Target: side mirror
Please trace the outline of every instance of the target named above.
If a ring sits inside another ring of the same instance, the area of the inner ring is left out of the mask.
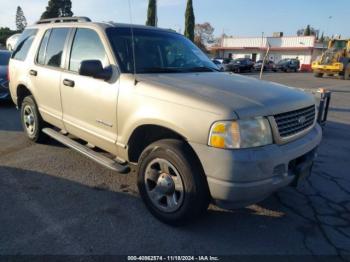
[[[110,67],[106,68],[103,68],[101,61],[97,60],[85,60],[81,62],[81,63],[79,71],[79,75],[92,77],[97,79],[108,80],[112,77],[112,70]]]

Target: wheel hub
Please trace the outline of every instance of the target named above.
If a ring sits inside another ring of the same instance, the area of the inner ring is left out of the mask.
[[[27,118],[27,122],[29,125],[33,125],[34,123],[34,119],[33,115],[28,115]]]
[[[158,188],[159,187],[160,192],[161,192],[164,194],[170,194],[174,193],[175,189],[175,185],[173,180],[169,174],[163,173],[159,176],[157,183]]]
[[[178,170],[168,160],[160,158],[156,158],[147,165],[145,172],[145,185],[147,193],[151,201],[155,207],[164,212],[169,213],[174,212],[180,208],[184,200],[184,185],[182,179]]]
[[[32,135],[35,133],[35,129],[36,125],[34,115],[33,110],[28,104],[26,107],[25,105],[23,119],[26,131],[27,130],[28,135]]]

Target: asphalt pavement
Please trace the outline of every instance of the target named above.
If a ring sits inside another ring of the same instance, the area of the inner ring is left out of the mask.
[[[22,131],[19,119],[19,113],[12,104],[0,102],[0,255],[41,255],[45,254],[62,255],[197,255],[339,255],[339,260],[350,253],[350,82],[333,78],[317,79],[310,74],[298,73],[266,73],[264,79],[303,88],[309,91],[315,91],[319,88],[328,88],[333,92],[328,122],[324,129],[324,136],[314,168],[312,176],[302,185],[297,188],[286,188],[276,193],[261,203],[242,209],[231,211],[224,210],[211,206],[207,215],[195,223],[184,227],[174,228],[161,223],[151,216],[142,203],[137,192],[135,173],[124,175],[111,172],[72,150],[52,141],[46,144],[33,144],[26,139]]]

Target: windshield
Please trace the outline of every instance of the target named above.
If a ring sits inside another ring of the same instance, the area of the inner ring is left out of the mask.
[[[135,50],[135,59],[136,73],[155,73],[202,72],[209,72],[218,71],[217,66],[197,47],[189,40],[183,36],[176,33],[166,31],[134,28],[132,31],[131,28],[108,28],[107,33],[117,58],[119,64],[123,73],[133,73],[134,69],[132,44],[132,32],[134,36]]]
[[[279,61],[278,64],[283,64],[288,62],[290,60],[288,59],[283,59]]]
[[[0,52],[0,66],[6,66],[9,64],[10,56],[11,58],[11,53],[9,52]]]
[[[333,48],[337,50],[340,50],[346,48],[347,41],[343,40],[335,40],[333,44]]]

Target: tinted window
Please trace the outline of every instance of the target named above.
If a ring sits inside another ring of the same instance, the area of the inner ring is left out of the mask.
[[[45,62],[44,65],[46,65],[54,67],[60,67],[61,65],[62,57],[64,46],[67,36],[69,29],[65,28],[60,28],[56,29],[52,29],[52,31],[50,35],[48,44],[46,50],[45,58]]]
[[[38,63],[43,65],[45,64],[46,50],[48,42],[50,36],[51,30],[47,30],[42,40],[39,50],[37,60]]]
[[[15,50],[13,53],[12,58],[23,61],[26,59],[27,55],[35,37],[37,30],[35,29],[27,29],[29,30],[25,30],[21,35],[16,45]]]
[[[122,72],[127,73],[132,73],[135,65],[136,73],[149,73],[170,72],[177,73],[190,72],[216,71],[218,70],[214,63],[196,46],[190,40],[179,34],[164,30],[153,30],[137,28],[130,30],[130,28],[108,28],[107,33],[111,42]],[[132,50],[133,42],[135,48]]]
[[[1,52],[0,50],[0,66],[7,66],[9,64],[9,60],[11,56],[11,53],[9,52]]]
[[[90,29],[77,29],[72,48],[70,60],[69,70],[76,72],[78,73],[81,62],[85,60],[97,60],[101,61],[102,65],[106,68],[109,64],[108,59],[103,45],[97,33]]]

